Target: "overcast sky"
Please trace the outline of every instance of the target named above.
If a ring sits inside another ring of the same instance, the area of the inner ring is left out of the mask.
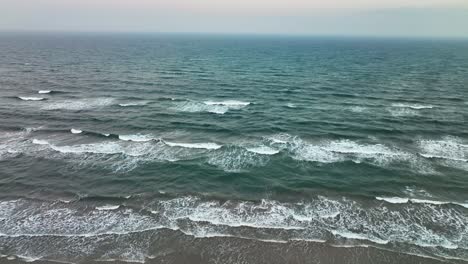
[[[282,34],[404,36],[468,37],[468,0],[0,0],[0,31],[94,31],[147,32],[204,32]]]

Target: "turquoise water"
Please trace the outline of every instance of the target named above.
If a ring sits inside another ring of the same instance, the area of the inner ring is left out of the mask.
[[[83,259],[118,259],[132,261],[148,259],[144,246],[127,241],[133,250],[110,251],[98,247],[98,239],[114,233],[123,241],[126,234],[142,233],[137,241],[155,241],[144,234],[149,230],[177,230],[188,236],[201,237],[224,236],[273,241],[322,241],[327,245],[366,246],[446,260],[468,260],[468,42],[457,40],[430,40],[177,35],[3,34],[0,38],[0,242],[5,245],[0,253],[36,258],[77,262]],[[68,247],[62,254],[52,253],[54,248],[65,243]],[[90,250],[79,254],[69,248],[81,248],[85,246]]]

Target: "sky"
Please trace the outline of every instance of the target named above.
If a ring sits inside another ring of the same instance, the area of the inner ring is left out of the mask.
[[[313,35],[343,35],[433,37],[468,37],[468,0],[0,0],[0,31],[43,31],[98,32],[189,32],[212,33],[286,34]]]

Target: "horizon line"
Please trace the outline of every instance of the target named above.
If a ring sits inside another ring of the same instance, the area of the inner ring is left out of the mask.
[[[275,32],[229,32],[207,31],[139,31],[121,30],[123,31],[115,30],[97,30],[93,31],[89,30],[67,30],[45,29],[0,29],[0,34],[9,34],[13,33],[22,34],[91,34],[98,34],[107,35],[111,34],[120,35],[130,35],[134,34],[149,35],[194,35],[217,36],[236,36],[281,37],[319,37],[342,38],[358,38],[381,39],[434,39],[441,40],[445,39],[450,40],[450,39],[457,40],[468,40],[468,36],[450,35],[445,36],[439,35],[428,35],[386,34],[379,35],[365,34],[342,34],[332,33],[328,34],[324,33],[297,33]]]

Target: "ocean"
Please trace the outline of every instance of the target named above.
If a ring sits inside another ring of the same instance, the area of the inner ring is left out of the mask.
[[[96,263],[101,261],[153,263],[468,263],[468,41],[464,40],[175,34],[0,33],[0,255],[0,263]]]

